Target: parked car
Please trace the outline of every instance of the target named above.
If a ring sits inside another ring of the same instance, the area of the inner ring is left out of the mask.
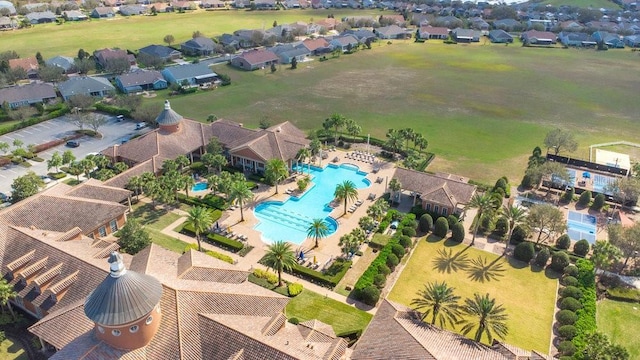
[[[117,115],[116,118],[118,122],[124,121],[124,119],[125,119],[123,115]]]
[[[41,175],[40,177],[46,185],[47,184],[49,183],[53,180],[49,177],[44,175]]]
[[[1,193],[0,191],[0,202],[5,202],[9,201],[9,196],[4,193]]]
[[[138,122],[140,123],[136,123],[135,129],[138,130],[142,129],[148,126],[149,125],[145,122]]]
[[[66,144],[67,147],[70,147],[75,148],[80,146],[80,143],[77,141],[71,140],[73,141],[68,141]]]

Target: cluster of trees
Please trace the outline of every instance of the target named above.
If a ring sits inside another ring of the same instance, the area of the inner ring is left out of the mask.
[[[456,325],[462,325],[461,331],[465,336],[473,332],[473,339],[479,343],[484,335],[490,345],[493,341],[494,336],[504,340],[508,333],[506,309],[488,294],[482,295],[476,292],[473,298],[466,298],[463,303],[459,304],[461,297],[454,294],[455,288],[449,286],[444,282],[426,283],[424,289],[419,291],[411,304],[420,314],[423,321],[430,321],[431,325],[444,328],[447,323],[452,327]]]

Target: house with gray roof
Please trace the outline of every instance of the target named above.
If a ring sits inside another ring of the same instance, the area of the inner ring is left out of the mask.
[[[271,66],[271,64],[277,64],[279,60],[278,56],[270,50],[258,49],[260,50],[252,50],[246,51],[231,60],[231,65],[242,69],[251,71]]]
[[[181,52],[170,47],[161,45],[149,45],[138,50],[139,54],[147,54],[147,55],[159,58],[166,62],[177,59],[181,58],[182,54]]]
[[[32,105],[38,103],[46,103],[56,99],[57,97],[55,89],[52,85],[44,83],[32,83],[26,85],[0,88],[0,104],[7,102],[10,108],[14,109],[19,107]]]
[[[493,30],[489,31],[489,35],[488,36],[491,42],[494,43],[511,43],[513,42],[513,38],[510,34],[505,31],[501,29],[495,29],[497,30]]]
[[[435,27],[428,25],[421,25],[419,29],[419,35],[420,39],[424,40],[433,39],[438,39],[445,40],[449,38],[449,34],[450,30],[446,27]]]
[[[520,37],[522,42],[528,45],[537,45],[546,46],[556,44],[557,38],[556,34],[546,31],[528,30],[530,31],[523,32]]]
[[[4,0],[0,0],[0,9],[7,9],[8,11],[8,15],[16,15],[16,9],[13,3],[9,1]]]
[[[167,88],[168,84],[159,71],[153,70],[148,70],[139,69],[117,76],[115,79],[116,85],[123,93],[127,94],[140,92],[146,90],[159,90]]]
[[[493,23],[493,27],[496,29],[501,29],[507,31],[513,31],[522,28],[522,23],[514,19],[506,18],[508,19],[503,19],[495,20]]]
[[[185,55],[194,56],[207,56],[213,54],[215,45],[214,41],[212,39],[205,37],[196,37],[185,42],[181,44],[181,50]]]
[[[375,34],[381,39],[403,39],[411,36],[412,35],[405,30],[397,25],[393,24],[393,25],[377,28],[379,29],[374,29]]]
[[[480,42],[481,33],[477,30],[469,29],[455,28],[451,33],[455,41],[460,42],[466,43],[473,42]]]
[[[624,37],[623,40],[626,45],[633,48],[637,48],[640,47],[640,35],[630,35]]]
[[[28,13],[25,17],[31,24],[38,24],[55,22],[56,21],[56,17],[54,13],[48,10],[47,11],[37,12]]]
[[[65,101],[75,95],[86,95],[99,98],[115,94],[116,89],[107,79],[100,77],[94,77],[82,76],[80,77],[74,77],[58,84],[58,89]]]
[[[358,40],[352,35],[345,35],[343,36],[337,36],[330,40],[330,45],[335,49],[339,49],[343,52],[345,52],[352,48],[354,48],[359,45]]]
[[[147,8],[141,5],[136,4],[132,4],[130,5],[126,5],[120,6],[119,11],[121,15],[126,16],[140,15],[148,12]]]
[[[66,21],[82,21],[87,20],[90,18],[88,16],[81,11],[77,10],[67,10],[69,11],[64,11],[63,10],[62,15]]]
[[[355,37],[360,43],[365,43],[367,40],[372,41],[376,41],[378,37],[377,36],[375,32],[367,29],[349,29],[344,31],[341,35],[351,35]]]
[[[607,47],[612,48],[624,48],[625,45],[622,37],[617,34],[604,31],[597,31],[592,34],[593,39],[597,42],[603,41]]]
[[[558,34],[558,38],[562,44],[566,46],[577,47],[596,47],[597,41],[590,35],[585,33],[577,32],[569,32],[563,31]]]
[[[9,17],[5,16],[0,16],[0,29],[3,30],[13,29],[18,27],[18,26],[17,22]]]
[[[216,82],[218,79],[217,74],[210,69],[205,63],[197,63],[195,64],[183,64],[175,66],[171,66],[166,68],[161,71],[162,74],[169,84],[176,84],[181,85],[186,81],[190,86]]]
[[[68,73],[73,70],[73,69],[75,65],[75,59],[71,57],[59,55],[58,55],[44,61],[47,66],[55,66],[61,68],[66,73]]]
[[[115,16],[115,11],[110,7],[96,7],[91,11],[90,16],[93,18],[111,18]]]

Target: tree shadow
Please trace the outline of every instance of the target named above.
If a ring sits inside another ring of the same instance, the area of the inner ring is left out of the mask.
[[[516,269],[522,269],[528,266],[528,264],[522,261],[516,259],[512,257],[508,257],[508,262],[510,266]]]
[[[456,272],[464,270],[468,267],[468,262],[467,254],[463,254],[468,248],[468,247],[455,254],[454,255],[452,249],[439,249],[437,252],[438,256],[433,260],[433,269],[441,273],[446,273],[451,274],[452,272]]]
[[[540,266],[536,264],[531,264],[530,269],[532,272],[537,273],[541,272],[541,271],[545,270],[545,268],[544,266]]]
[[[141,206],[133,211],[131,215],[136,218],[140,221],[141,225],[149,225],[154,223],[158,221],[161,216],[165,215],[168,211],[162,208],[155,208],[150,204],[146,204]]]
[[[557,272],[549,267],[548,266],[545,270],[545,276],[550,279],[559,279],[562,275],[562,274]]]
[[[505,271],[504,264],[505,263],[499,262],[500,258],[497,258],[493,261],[489,263],[486,257],[478,256],[478,258],[470,261],[470,264],[467,270],[468,278],[473,281],[482,282],[480,283],[488,282],[493,280],[497,280],[504,275],[501,273]]]
[[[430,243],[436,243],[441,241],[443,239],[439,237],[432,234],[431,234],[426,237],[426,241]]]

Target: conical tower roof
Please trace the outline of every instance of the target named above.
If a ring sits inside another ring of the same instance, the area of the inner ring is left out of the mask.
[[[109,257],[110,273],[102,283],[87,297],[84,307],[85,315],[96,323],[109,326],[122,325],[142,318],[154,309],[159,302],[162,294],[162,285],[158,280],[151,276],[134,272],[126,269],[119,253],[113,251]]]
[[[170,105],[169,100],[165,100],[164,109],[156,119],[157,124],[160,126],[170,126],[179,124],[184,117],[173,110],[172,110]]]

